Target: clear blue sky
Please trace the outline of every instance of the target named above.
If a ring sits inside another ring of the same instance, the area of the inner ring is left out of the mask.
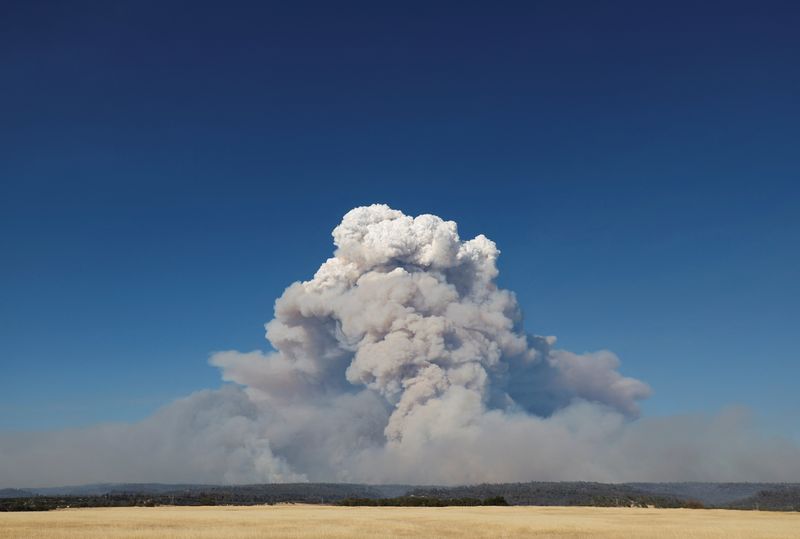
[[[5,1],[0,11],[0,430],[38,430],[142,418],[176,397],[221,383],[206,357],[214,350],[264,348],[263,323],[271,318],[272,302],[293,280],[309,278],[332,250],[330,232],[347,209],[381,201],[411,214],[433,213],[458,222],[462,238],[484,233],[500,245],[501,284],[517,292],[530,332],[557,335],[562,346],[579,352],[607,347],[621,355],[624,373],[649,382],[656,392],[644,406],[645,415],[716,411],[728,405],[745,405],[783,433],[799,437],[800,222],[800,6],[795,2],[398,2],[342,3],[63,2]]]

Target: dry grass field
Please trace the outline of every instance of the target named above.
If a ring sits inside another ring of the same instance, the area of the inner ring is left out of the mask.
[[[263,538],[400,538],[404,537],[453,538],[555,537],[560,538],[596,537],[605,538],[725,538],[800,538],[800,513],[781,513],[711,510],[553,507],[449,507],[445,508],[365,507],[342,507],[290,505],[247,507],[207,507],[107,508],[73,509],[33,513],[0,513],[0,538],[116,539],[121,538],[153,539],[204,538],[226,539]]]

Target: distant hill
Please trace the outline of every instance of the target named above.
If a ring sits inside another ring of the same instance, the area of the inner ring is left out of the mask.
[[[72,486],[37,488],[23,490],[9,489],[24,493],[23,496],[37,495],[54,497],[65,496],[95,496],[128,494],[145,495],[196,496],[200,494],[243,500],[260,500],[260,503],[287,501],[319,503],[320,499],[328,498],[335,501],[350,497],[378,498],[402,496],[413,487],[405,485],[373,485],[338,483],[295,483],[273,484],[229,485],[136,483],[109,483]]]
[[[101,483],[94,484],[52,487],[43,487],[26,489],[36,494],[44,496],[97,496],[116,492],[135,493],[152,493],[152,494],[176,491],[206,489],[215,487],[215,485],[193,484],[171,484],[149,483]]]
[[[496,497],[503,497],[512,505],[567,506],[625,506],[684,507],[694,500],[673,495],[656,494],[622,484],[609,484],[586,482],[533,482],[527,483],[486,484],[451,487],[430,487],[416,488],[410,491],[408,495],[439,498],[475,498],[482,499]]]
[[[70,507],[113,507],[173,505],[192,506],[217,505],[252,505],[284,503],[335,504],[347,499],[380,499],[397,497],[408,491],[411,487],[400,485],[374,485],[327,483],[296,483],[292,484],[262,484],[229,486],[201,485],[121,484],[95,485],[38,489],[34,493],[22,491],[25,495],[18,497],[10,497],[0,500],[0,511],[38,511]]]
[[[786,511],[800,511],[800,485],[788,485],[774,485],[769,488],[762,490],[751,496],[729,503],[727,507],[738,509],[769,510]]]
[[[410,495],[450,498],[483,498],[502,495],[511,505],[560,505],[564,506],[579,505],[632,505],[636,506],[651,505],[657,507],[696,507],[790,511],[800,511],[800,484],[760,483],[712,483],[694,482],[672,483],[642,483],[612,484],[581,482],[531,482],[525,483],[491,484],[451,487],[430,487],[416,488],[410,491]]]
[[[82,507],[180,505],[249,505],[283,503],[337,504],[349,499],[365,506],[369,500],[386,500],[400,498],[405,505],[420,499],[419,503],[445,505],[472,500],[503,499],[512,505],[576,506],[709,507],[792,511],[800,509],[800,484],[754,483],[642,483],[612,484],[588,482],[529,482],[456,486],[377,485],[332,483],[256,484],[248,485],[134,484],[100,484],[45,488],[0,490],[0,511],[45,510],[61,507]]]
[[[11,488],[7,488],[3,489],[0,489],[0,498],[17,498],[29,496],[32,496],[34,493],[28,490],[17,489]]]
[[[679,483],[627,483],[628,486],[656,494],[686,498],[696,499],[707,505],[721,506],[754,495],[760,491],[772,488],[777,484],[763,483],[718,483],[696,482],[681,482]]]

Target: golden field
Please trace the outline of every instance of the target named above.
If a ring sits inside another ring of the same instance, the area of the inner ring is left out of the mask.
[[[46,512],[0,513],[0,538],[116,539],[121,538],[154,539],[213,538],[217,539],[284,538],[394,538],[413,537],[436,538],[488,538],[545,537],[570,538],[589,537],[612,538],[800,538],[800,513],[788,513],[712,510],[571,507],[456,507],[434,508],[382,507],[343,507],[300,505],[265,506],[120,508],[69,509]]]

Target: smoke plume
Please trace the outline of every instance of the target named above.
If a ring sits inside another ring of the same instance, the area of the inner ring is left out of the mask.
[[[102,481],[184,481],[225,482],[338,481],[440,483],[543,480],[783,480],[800,477],[800,450],[790,442],[762,436],[748,418],[735,410],[713,417],[676,417],[656,420],[638,419],[639,402],[651,393],[647,384],[619,373],[620,360],[610,351],[578,354],[556,348],[556,338],[526,333],[514,293],[496,287],[498,248],[483,235],[462,242],[455,223],[432,215],[411,217],[382,204],[350,210],[332,233],[336,250],[309,281],[292,283],[275,303],[274,317],[265,327],[272,352],[218,352],[210,358],[229,385],[183,398],[138,424],[104,426],[58,433],[0,436],[0,484],[26,485],[42,482],[42,462],[60,461],[61,475],[50,475],[47,483]]]

